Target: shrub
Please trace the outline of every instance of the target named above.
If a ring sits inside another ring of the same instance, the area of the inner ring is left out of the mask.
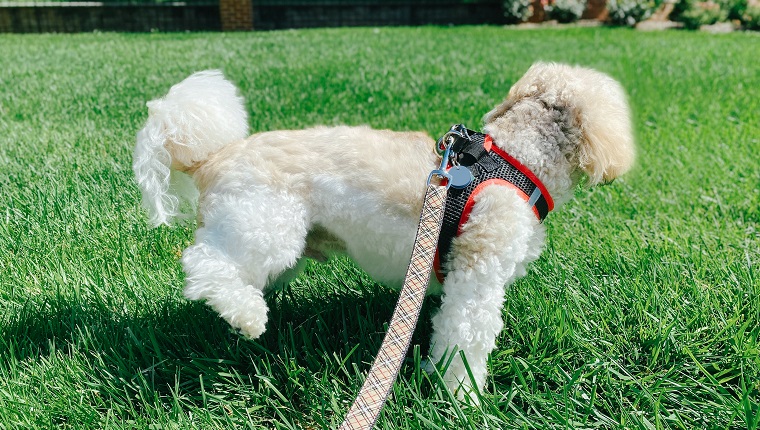
[[[748,30],[760,30],[760,6],[749,6],[745,11],[741,17],[741,21],[744,28]]]
[[[721,3],[715,3],[711,1],[705,2],[697,2],[693,0],[679,0],[668,18],[674,21],[682,22],[685,29],[697,29],[703,25],[710,25],[720,21],[725,21],[732,13],[735,14],[744,9],[742,5],[742,0],[721,0]],[[746,5],[746,0],[744,0],[743,4]]]
[[[561,23],[567,23],[577,21],[582,15],[586,8],[587,0],[556,0],[544,8],[549,18],[554,19]]]
[[[504,15],[507,19],[508,23],[513,24],[527,21],[531,16],[533,12],[533,9],[531,5],[531,0],[505,0],[503,4],[503,9]]]
[[[671,12],[668,17],[672,21],[680,22],[681,15],[694,7],[695,0],[678,0],[675,4]]]
[[[714,3],[700,3],[682,13],[678,19],[684,24],[684,28],[693,30],[698,29],[703,25],[710,25],[726,19],[727,13],[720,8],[720,6]]]
[[[608,5],[609,19],[612,24],[619,25],[633,26],[638,22],[642,21],[650,17],[660,4],[660,0],[609,0]]]
[[[741,20],[747,9],[748,5],[748,0],[718,0],[718,4],[720,5],[721,9],[727,13],[727,18],[731,20]]]

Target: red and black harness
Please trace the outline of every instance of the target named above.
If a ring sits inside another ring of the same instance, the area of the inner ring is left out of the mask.
[[[454,125],[436,144],[440,155],[449,154],[449,167],[448,172],[451,176],[445,208],[444,218],[435,258],[434,267],[437,279],[442,283],[445,275],[443,268],[450,252],[453,239],[461,233],[461,227],[467,222],[477,194],[489,185],[500,185],[512,187],[524,198],[541,222],[553,208],[553,201],[549,193],[539,179],[525,166],[494,144],[491,136],[475,132],[461,125]]]

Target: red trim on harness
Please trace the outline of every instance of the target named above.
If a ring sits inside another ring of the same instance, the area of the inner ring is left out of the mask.
[[[436,249],[433,265],[434,272],[437,279],[440,284],[444,284],[444,277],[441,268],[440,256],[439,251],[440,250]]]
[[[508,154],[496,145],[492,145],[492,150],[511,164],[530,179],[539,189],[546,200],[548,205],[548,210],[552,211],[554,207],[554,203],[552,198],[547,189],[534,173],[529,169],[513,157]]]
[[[493,142],[493,140],[491,136],[489,135],[485,135],[484,142],[484,149],[488,152],[490,152],[492,148]]]

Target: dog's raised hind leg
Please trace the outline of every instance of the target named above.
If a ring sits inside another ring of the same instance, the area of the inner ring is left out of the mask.
[[[185,297],[192,300],[204,300],[232,326],[251,338],[258,338],[265,330],[268,308],[263,296],[263,292],[268,283],[286,270],[294,266],[303,251],[307,229],[306,208],[294,196],[271,192],[249,192],[239,196],[208,196],[205,204],[213,209],[204,214],[204,226],[196,231],[196,243],[183,251],[182,262],[186,277]]]
[[[258,338],[265,330],[268,308],[263,297],[263,289],[246,283],[242,279],[238,265],[231,261],[222,251],[206,243],[198,243],[186,249],[183,254],[182,261],[186,275],[185,297],[191,300],[203,300],[232,326],[251,338]]]

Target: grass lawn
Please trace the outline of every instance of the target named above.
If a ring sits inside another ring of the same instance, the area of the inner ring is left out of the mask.
[[[327,429],[336,427],[360,386],[379,345],[397,294],[375,284],[347,259],[312,266],[288,288],[271,295],[269,331],[256,342],[242,338],[206,306],[183,300],[179,253],[192,241],[192,228],[147,228],[130,168],[134,135],[148,116],[145,104],[197,69],[220,68],[240,87],[248,102],[253,131],[321,124],[369,124],[375,127],[422,130],[437,136],[459,121],[478,129],[482,115],[505,96],[510,86],[536,59],[575,63],[603,70],[623,83],[633,107],[639,149],[638,168],[611,186],[577,192],[577,198],[547,219],[549,238],[544,255],[507,294],[506,328],[490,361],[491,378],[479,409],[455,403],[437,379],[419,372],[417,363],[426,356],[434,299],[426,305],[407,361],[377,427],[382,429],[525,428],[760,428],[760,75],[758,34],[642,33],[624,29],[549,29],[525,31],[492,27],[341,29],[224,34],[142,34],[0,35],[0,424],[0,429],[66,428],[121,429],[230,428]]]

